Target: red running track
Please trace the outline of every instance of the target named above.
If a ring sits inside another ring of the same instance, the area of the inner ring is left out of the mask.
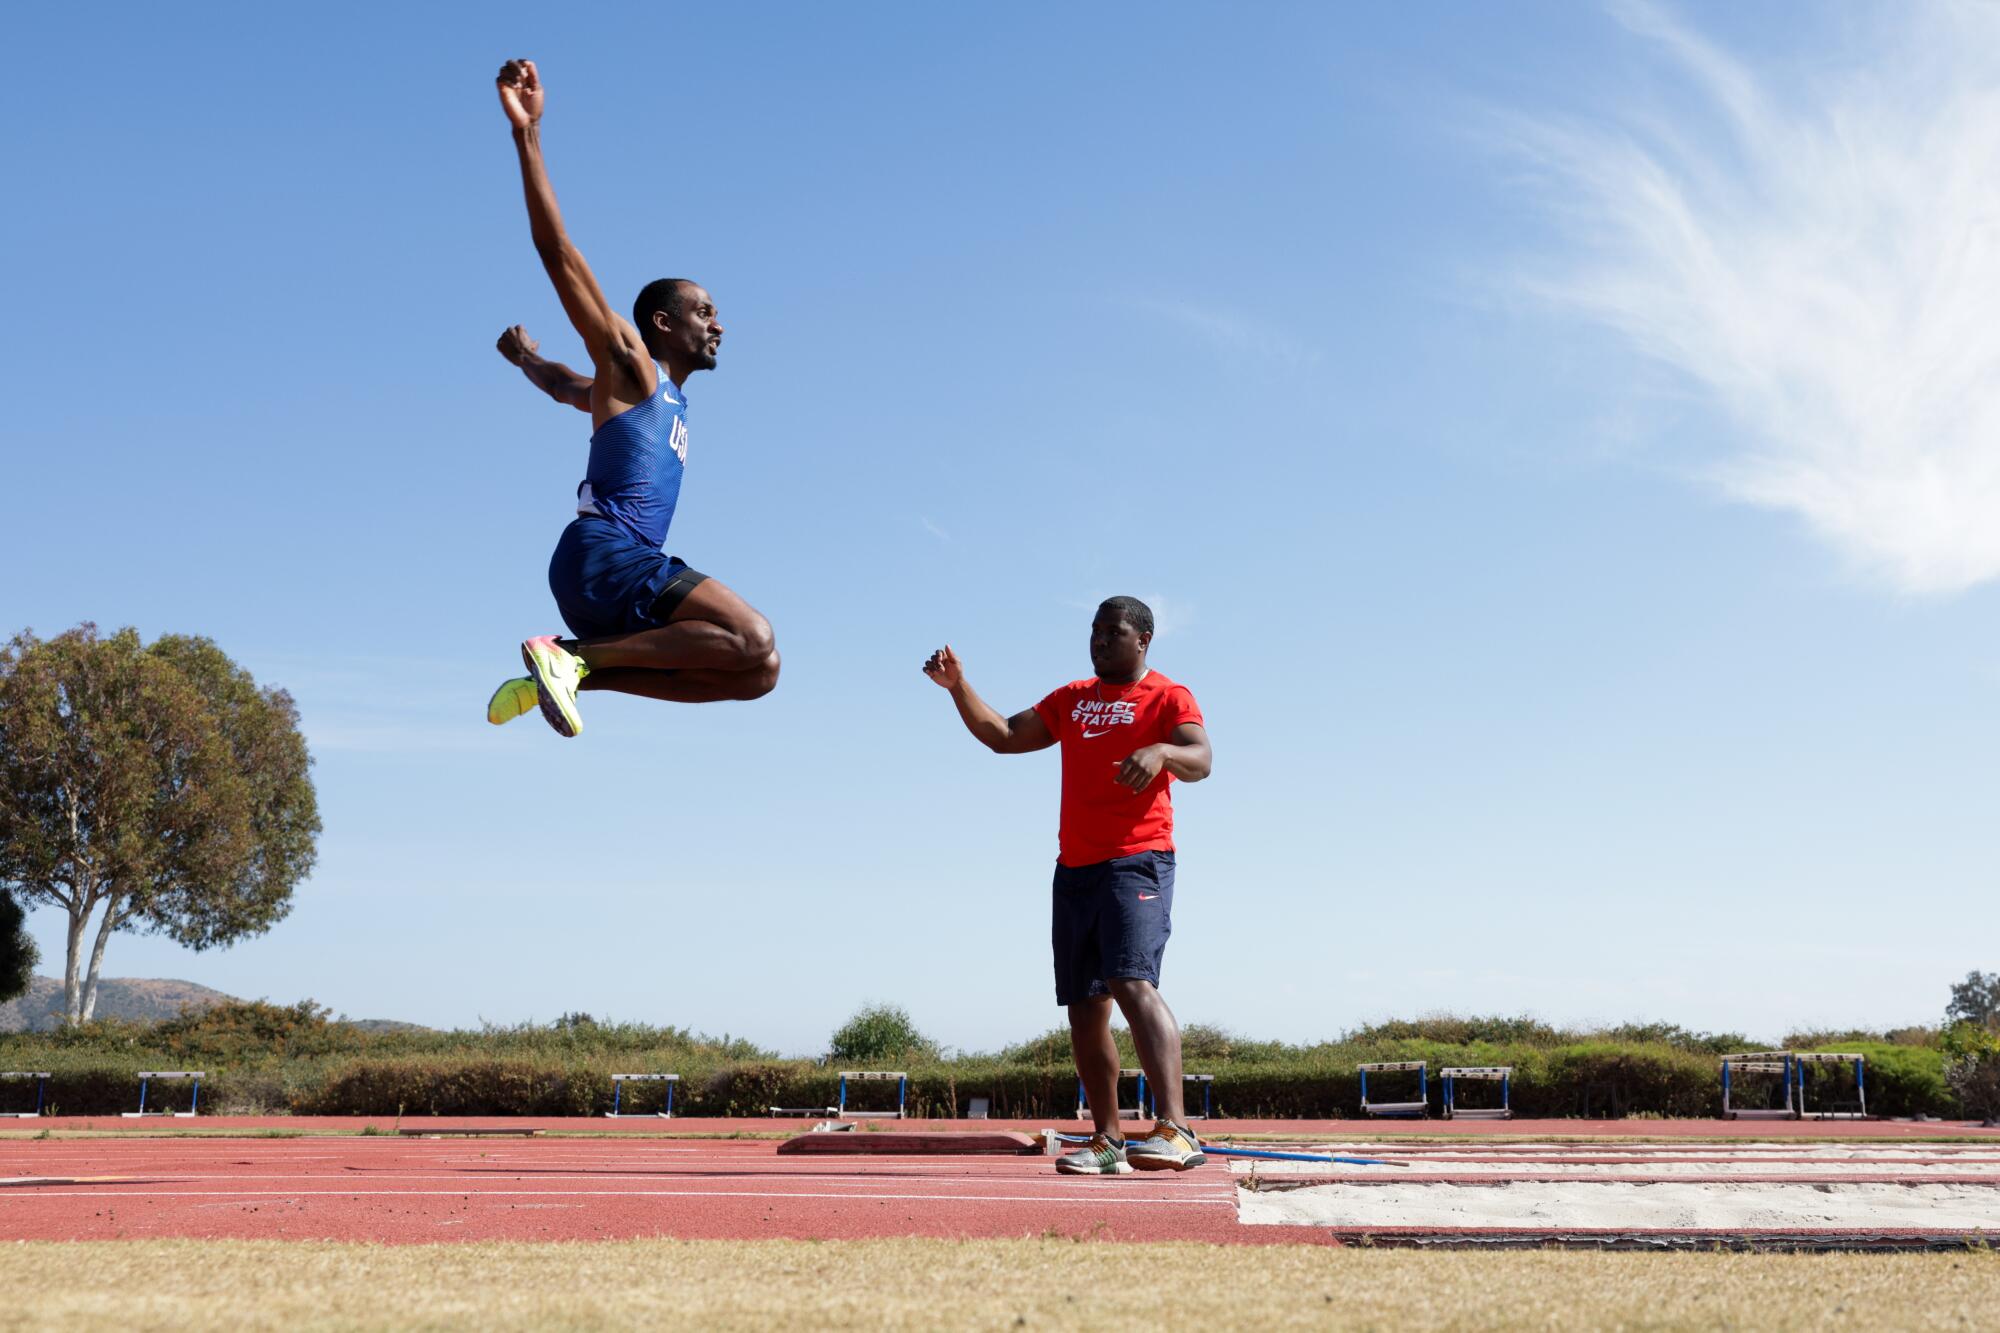
[[[1225,1167],[1100,1178],[1059,1176],[1045,1157],[780,1157],[773,1142],[602,1139],[446,1140],[319,1138],[277,1140],[138,1138],[127,1140],[0,1141],[0,1239],[263,1238],[430,1242],[450,1240],[572,1240],[664,1236],[683,1238],[1033,1237],[1051,1234],[1119,1241],[1178,1240],[1331,1244],[1332,1238],[1312,1228],[1245,1226],[1237,1222],[1234,1182]]]
[[[565,1240],[660,1236],[691,1238],[1004,1237],[1058,1235],[1121,1241],[1169,1240],[1336,1245],[1343,1237],[1320,1227],[1239,1224],[1234,1179],[1218,1162],[1191,1172],[1088,1178],[1059,1177],[1046,1157],[780,1157],[774,1141],[637,1137],[420,1139],[354,1136],[366,1121],[287,1118],[246,1121],[204,1117],[200,1121],[42,1120],[36,1128],[122,1130],[126,1135],[85,1139],[0,1139],[0,1240],[166,1237],[316,1238],[397,1242],[506,1239]],[[1725,1137],[1838,1140],[1961,1139],[1900,1149],[1933,1168],[1965,1168],[2000,1147],[2000,1133],[1932,1122],[1637,1122],[1238,1122],[1210,1122],[1208,1134],[1263,1134],[1326,1142],[1389,1138],[1373,1151],[1414,1161],[1487,1160],[1522,1165],[1588,1160],[1623,1151],[1700,1161],[1698,1140]],[[406,1121],[404,1128],[616,1130],[646,1135],[802,1131],[799,1121]],[[194,1126],[207,1130],[347,1131],[336,1138],[154,1137]],[[1580,1136],[1682,1138],[1682,1144],[1550,1143]],[[968,1122],[901,1122],[895,1129],[966,1129]],[[1452,1136],[1449,1144],[1392,1141],[1410,1133]],[[1487,1145],[1470,1142],[1496,1133],[1532,1141]],[[1784,1146],[1768,1143],[1738,1150],[1784,1154]]]

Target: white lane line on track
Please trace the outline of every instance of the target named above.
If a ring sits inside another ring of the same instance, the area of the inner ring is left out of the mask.
[[[499,1197],[675,1198],[682,1197],[757,1199],[823,1199],[839,1201],[869,1200],[982,1203],[998,1202],[1189,1206],[1236,1206],[1236,1195],[1233,1189],[1227,1194],[1169,1197],[1117,1198],[1094,1194],[1088,1197],[1071,1194],[1017,1195],[889,1193],[863,1195],[781,1191],[649,1190],[638,1191],[352,1190],[294,1191],[40,1191],[16,1198],[0,1197],[0,1205],[31,1199],[67,1198],[96,1199],[120,1197],[156,1199],[216,1197],[250,1199],[275,1198],[447,1197],[468,1200]]]

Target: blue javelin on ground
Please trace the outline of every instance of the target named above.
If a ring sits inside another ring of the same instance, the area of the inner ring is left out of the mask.
[[[1360,1157],[1282,1152],[1268,1150],[1222,1147],[1203,1141],[1200,1146],[1202,1153],[1258,1159],[1361,1165],[1407,1167],[1410,1163]],[[1058,1141],[1070,1143],[1087,1143],[1091,1136],[1070,1134],[1051,1131]]]

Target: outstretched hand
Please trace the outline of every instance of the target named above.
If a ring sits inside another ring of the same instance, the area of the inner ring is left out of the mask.
[[[524,359],[538,353],[538,342],[529,336],[524,326],[516,325],[503,332],[497,343],[497,350],[507,361],[516,366],[522,365]]]
[[[940,686],[949,690],[957,688],[963,679],[963,664],[952,648],[947,644],[929,656],[922,669],[927,676]]]
[[[505,62],[496,79],[500,101],[511,125],[518,130],[537,124],[543,115],[544,91],[532,60],[518,59]]]

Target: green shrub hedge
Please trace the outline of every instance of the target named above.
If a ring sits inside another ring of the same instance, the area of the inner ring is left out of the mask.
[[[677,1072],[676,1112],[690,1116],[756,1116],[773,1106],[832,1106],[840,1064],[780,1059],[744,1041],[566,1015],[556,1023],[453,1033],[363,1031],[306,1002],[297,1006],[229,1005],[158,1024],[99,1023],[56,1033],[0,1035],[0,1069],[52,1071],[50,1102],[63,1114],[110,1115],[137,1108],[139,1070],[203,1068],[202,1110],[215,1114],[534,1116],[595,1116],[611,1108],[614,1072]],[[1219,1029],[1189,1025],[1183,1041],[1187,1069],[1212,1075],[1215,1114],[1240,1118],[1339,1118],[1359,1115],[1358,1063],[1426,1059],[1431,1069],[1431,1106],[1442,1105],[1437,1070],[1449,1065],[1512,1065],[1512,1106],[1524,1118],[1711,1117],[1721,1110],[1717,1048],[1741,1050],[1755,1043],[1648,1023],[1591,1035],[1561,1031],[1529,1020],[1446,1017],[1378,1024],[1337,1041],[1304,1047],[1246,1040]],[[1066,1031],[1057,1029],[991,1055],[896,1059],[911,1074],[907,1109],[916,1116],[948,1118],[963,1115],[971,1098],[985,1098],[994,1118],[1067,1120],[1077,1109]],[[1866,1056],[1869,1110],[1879,1115],[1965,1115],[1938,1044],[1876,1039],[1835,1042],[1830,1048]],[[850,1098],[888,1105],[886,1088],[850,1089]],[[31,1087],[0,1085],[0,1096],[33,1098]],[[1136,1065],[1128,1033],[1118,1033],[1123,1060]]]

